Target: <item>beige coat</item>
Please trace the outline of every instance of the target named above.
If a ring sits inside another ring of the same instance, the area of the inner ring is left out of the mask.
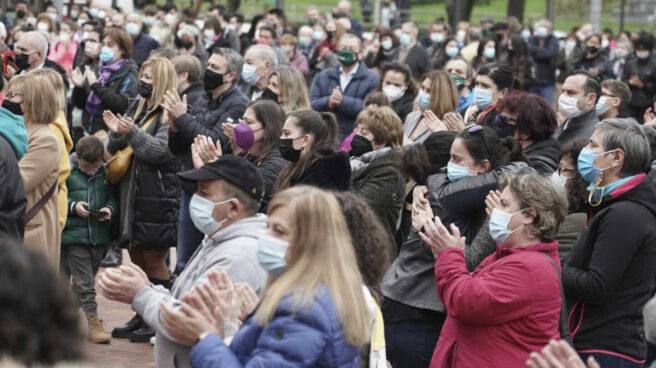
[[[68,203],[66,181],[71,171],[70,160],[69,153],[73,147],[73,143],[69,133],[67,123],[64,112],[60,110],[55,121],[49,125],[55,134],[58,140],[59,146],[61,149],[61,157],[60,170],[58,180],[59,191],[58,196],[58,207],[60,223],[60,229],[62,232],[67,220],[68,209],[67,207]]]
[[[61,151],[55,134],[47,125],[33,124],[26,124],[29,148],[26,154],[19,162],[19,166],[27,198],[26,213],[40,200],[58,179],[60,169]],[[26,247],[37,251],[45,256],[55,269],[59,270],[60,244],[60,227],[57,200],[57,192],[55,192],[46,204],[29,223],[25,223],[25,230],[24,243]]]

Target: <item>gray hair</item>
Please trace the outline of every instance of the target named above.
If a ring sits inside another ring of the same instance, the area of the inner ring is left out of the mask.
[[[339,40],[338,45],[341,45],[344,40],[349,39],[354,39],[358,41],[359,49],[359,51],[362,51],[363,49],[362,41],[357,35],[349,33],[344,33]]]
[[[595,130],[600,131],[604,133],[602,141],[604,151],[620,149],[624,152],[624,162],[618,174],[621,177],[626,177],[644,172],[650,165],[651,149],[643,127],[636,122],[633,118],[610,118],[602,121],[597,124]]]
[[[412,22],[406,22],[402,24],[402,28],[405,27],[411,27],[413,30],[415,36],[419,35],[418,34],[418,29],[416,24]]]
[[[232,49],[228,48],[220,48],[218,47],[213,49],[213,54],[225,57],[227,61],[228,65],[227,69],[228,73],[233,72],[236,74],[233,84],[237,83],[239,81],[244,62],[243,57],[239,53]]]
[[[6,28],[4,24],[0,22],[0,37],[5,37],[6,39],[7,33]]]
[[[277,69],[278,65],[278,57],[275,51],[272,47],[265,45],[257,44],[250,47],[249,50],[256,51],[261,59],[270,63],[272,71]]]

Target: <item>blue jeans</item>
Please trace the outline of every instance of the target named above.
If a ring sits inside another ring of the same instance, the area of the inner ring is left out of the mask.
[[[602,368],[640,368],[644,367],[644,364],[634,362],[630,360],[613,355],[600,353],[583,353],[579,354],[586,365],[588,360],[589,356],[593,356]]]
[[[429,367],[431,359],[437,343],[442,327],[442,323],[438,323],[416,319],[407,321],[385,324],[385,331],[386,353],[388,360],[394,368],[402,368],[409,367],[416,368]]]
[[[187,263],[195,251],[203,240],[203,234],[196,228],[191,219],[190,214],[189,207],[191,196],[183,192],[181,197],[179,214],[177,240],[177,256],[176,273],[179,274],[183,271]]]
[[[554,86],[535,86],[530,88],[530,93],[533,93],[538,95],[545,99],[548,103],[549,105],[553,105],[553,99],[555,88]]]

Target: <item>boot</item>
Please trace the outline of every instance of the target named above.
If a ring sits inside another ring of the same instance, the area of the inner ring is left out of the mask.
[[[104,330],[103,320],[99,318],[88,318],[89,330],[89,340],[94,343],[101,344],[105,344],[110,342],[111,338],[109,334]]]
[[[135,343],[149,343],[151,338],[155,336],[155,331],[150,328],[147,324],[144,324],[142,328],[132,332],[129,338],[129,341]]]
[[[144,324],[144,320],[136,313],[133,318],[123,326],[117,327],[112,330],[112,337],[117,338],[129,338],[132,333],[133,332],[141,328]]]
[[[110,246],[108,249],[106,254],[104,258],[101,262],[101,267],[119,267],[122,263],[122,255],[121,250],[114,246]]]

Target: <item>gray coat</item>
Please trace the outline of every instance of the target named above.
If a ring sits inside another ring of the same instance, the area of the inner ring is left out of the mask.
[[[588,139],[594,131],[596,125],[599,121],[595,108],[592,108],[590,111],[586,112],[579,116],[565,121],[556,130],[553,137],[557,139],[559,143],[563,146],[578,138],[583,138]]]
[[[404,135],[408,138],[403,144],[412,144],[422,143],[433,133],[425,126],[423,127],[413,140],[410,136],[423,117],[423,113],[420,111],[413,111],[407,115],[406,119],[403,126],[404,131]]]
[[[235,283],[243,282],[248,283],[258,294],[266,282],[266,273],[259,263],[257,258],[258,236],[266,230],[266,216],[259,214],[256,216],[243,219],[229,225],[210,238],[205,238],[190,260],[187,266],[176,280],[170,292],[161,286],[142,287],[132,300],[132,309],[141,316],[156,332],[155,355],[157,368],[190,367],[189,356],[191,348],[177,343],[167,332],[160,319],[160,302],[164,302],[168,305],[177,308],[181,305],[180,298],[194,287],[208,281],[209,271],[220,270],[226,271],[231,280]]]

